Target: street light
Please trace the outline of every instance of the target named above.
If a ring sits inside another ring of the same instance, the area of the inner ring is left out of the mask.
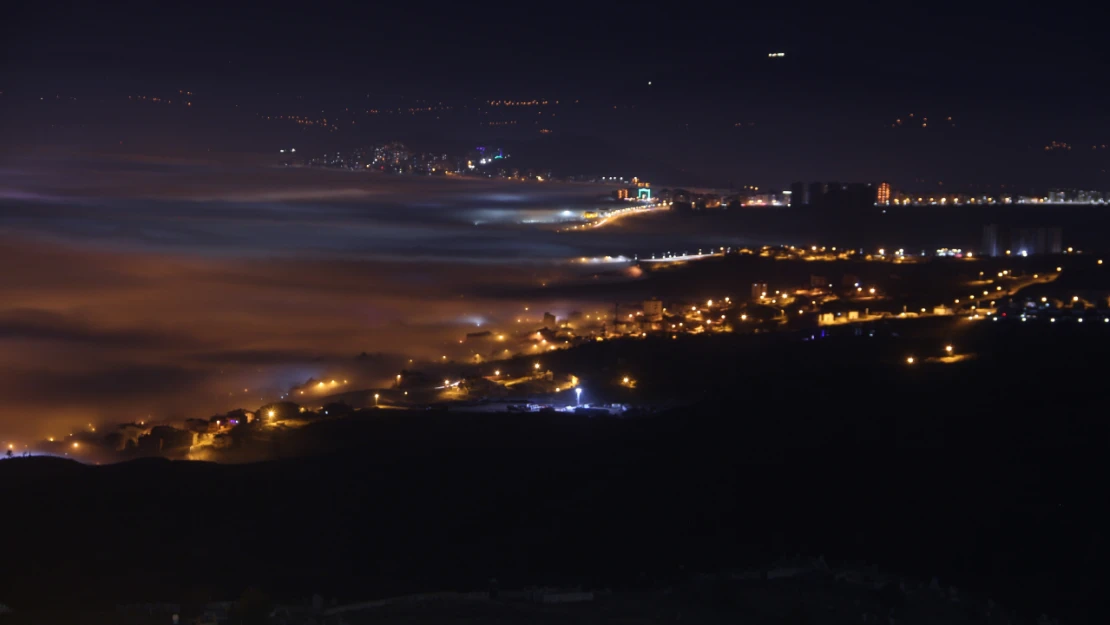
[[[272,409],[268,411],[267,416],[272,419],[273,418],[276,416],[276,411]]]
[[[953,347],[952,345],[948,345],[945,347],[945,351],[950,354],[953,352]]]
[[[913,364],[915,360],[914,357],[911,356],[906,359],[907,364]]]
[[[379,394],[377,393],[374,394],[375,404],[377,407],[379,399]]]
[[[577,387],[576,389],[575,387],[576,399],[576,404],[580,406],[580,399],[582,391],[581,387]]]

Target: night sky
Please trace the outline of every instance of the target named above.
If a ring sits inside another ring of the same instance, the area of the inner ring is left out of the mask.
[[[491,141],[544,157],[564,173],[601,174],[604,167],[678,184],[758,184],[783,187],[793,180],[889,180],[908,189],[984,185],[1106,187],[1110,150],[1091,148],[1110,142],[1110,124],[1105,113],[1107,53],[1098,19],[1054,7],[1040,11],[945,10],[937,5],[890,4],[879,10],[849,10],[839,5],[744,8],[698,12],[644,5],[633,10],[585,5],[440,5],[358,3],[318,6],[308,3],[273,2],[250,8],[196,3],[168,9],[156,3],[38,5],[18,8],[4,23],[3,87],[7,149],[63,145],[97,149],[121,142],[144,152],[224,151],[266,153],[293,142],[313,150],[346,149],[373,140],[399,139],[429,151]],[[337,119],[351,110],[417,106],[441,102],[453,112],[398,120],[364,119],[328,134],[256,120],[259,115],[321,114]],[[485,127],[474,111],[482,102],[501,99],[561,101],[542,125],[519,110],[494,113],[511,126]],[[173,96],[181,90],[196,93],[191,116],[126,109],[126,95]],[[933,124],[891,126],[911,113]],[[1055,140],[1074,147],[1067,154],[1043,149]],[[538,149],[540,126],[554,130]]]

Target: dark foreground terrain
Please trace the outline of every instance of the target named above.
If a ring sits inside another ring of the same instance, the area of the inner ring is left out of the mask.
[[[5,532],[0,601],[29,618],[62,605],[111,610],[118,602],[231,600],[256,587],[277,601],[304,601],[315,592],[341,603],[432,590],[483,590],[494,577],[505,590],[549,583],[628,592],[687,584],[699,574],[763,567],[787,554],[822,555],[832,566],[858,561],[997,601],[1025,615],[1046,613],[1071,622],[1105,622],[1110,555],[1106,449],[1110,436],[1103,391],[1110,331],[1092,328],[998,324],[958,335],[972,361],[905,365],[906,351],[936,350],[953,335],[848,337],[793,343],[742,344],[718,337],[600,344],[552,356],[595,363],[584,379],[631,367],[643,386],[693,387],[682,406],[635,419],[588,419],[568,414],[481,414],[369,412],[304,428],[302,456],[250,464],[224,465],[148,459],[107,466],[87,466],[47,457],[0,461],[0,490]]]

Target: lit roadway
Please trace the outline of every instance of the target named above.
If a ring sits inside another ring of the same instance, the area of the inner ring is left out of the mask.
[[[663,210],[669,210],[670,203],[661,201],[655,204],[625,207],[625,208],[609,210],[604,217],[579,225],[571,227],[570,230],[578,230],[599,228],[612,223],[623,217],[631,215],[643,214]]]
[[[971,293],[965,301],[970,302],[978,302],[987,301],[992,303],[997,300],[1007,297],[1014,297],[1022,290],[1034,284],[1041,284],[1053,282],[1059,276],[1058,272],[1042,274],[1037,274],[1033,277],[1012,278],[1010,284],[1006,286],[996,284],[994,279],[990,278],[972,283],[969,287],[970,291],[980,288],[989,287],[975,293]]]
[[[724,256],[724,252],[713,252],[711,253],[676,255],[666,256],[659,258],[639,259],[640,262],[651,263],[667,263],[680,262],[704,259],[716,256]]]

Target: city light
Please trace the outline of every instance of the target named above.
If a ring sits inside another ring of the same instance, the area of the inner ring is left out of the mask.
[[[945,351],[950,354],[953,352],[953,348],[954,349],[952,345],[948,345],[945,347]]]
[[[907,364],[914,364],[915,360],[913,356],[909,356],[906,360]]]
[[[276,416],[276,411],[272,409],[268,411],[267,416],[272,419],[273,418]]]

